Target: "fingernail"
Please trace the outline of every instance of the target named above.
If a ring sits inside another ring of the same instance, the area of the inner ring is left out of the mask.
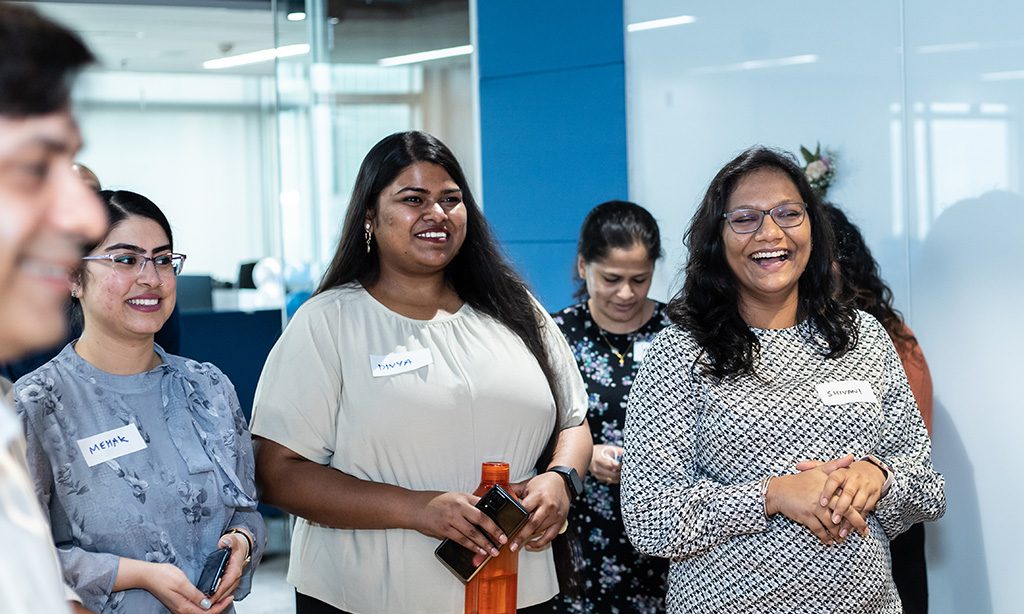
[[[478,547],[478,553],[482,555],[487,556],[488,554],[488,552],[483,548]]]
[[[518,542],[513,542],[509,547],[511,552],[513,552],[517,551],[519,546]]]
[[[840,537],[844,538],[846,537],[848,533],[847,529],[844,528],[840,530]]]
[[[226,539],[222,539],[220,542],[220,545],[226,547],[230,546],[230,542]]]
[[[496,549],[492,548],[491,551],[490,555],[493,557],[497,557],[499,555],[499,551]]]
[[[832,520],[834,524],[839,524],[841,520],[841,516],[837,514],[833,515]]]
[[[507,537],[503,534],[501,534],[498,539],[499,543],[504,544],[508,542]]]
[[[823,497],[822,497],[820,501],[820,505],[823,507],[827,506],[828,500],[827,498]]]
[[[206,598],[205,598],[200,601],[199,605],[203,610],[207,610],[211,608],[212,604],[210,600]]]

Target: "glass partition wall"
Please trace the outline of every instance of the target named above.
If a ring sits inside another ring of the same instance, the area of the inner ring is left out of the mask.
[[[281,229],[286,283],[296,302],[315,287],[334,252],[359,165],[371,146],[390,133],[414,129],[426,130],[438,136],[456,152],[473,181],[477,149],[470,53],[468,3],[464,0],[394,0],[374,2],[308,0],[304,3],[277,2],[275,20],[279,57],[277,65]]]

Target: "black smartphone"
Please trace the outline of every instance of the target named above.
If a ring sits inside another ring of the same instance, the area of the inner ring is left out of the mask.
[[[476,506],[493,521],[510,540],[514,537],[528,520],[529,514],[518,501],[499,486],[495,485],[479,500]],[[435,551],[435,557],[463,583],[468,583],[491,558],[466,548],[450,539],[445,539]],[[500,544],[494,543],[495,548],[501,548]]]
[[[231,553],[230,548],[223,548],[210,553],[207,557],[198,582],[196,586],[202,592],[206,595],[211,596],[216,593],[228,563]]]

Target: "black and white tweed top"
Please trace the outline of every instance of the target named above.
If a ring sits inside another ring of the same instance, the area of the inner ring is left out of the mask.
[[[670,612],[899,613],[902,607],[889,570],[889,540],[918,521],[938,519],[945,512],[944,480],[932,467],[929,440],[897,354],[886,332],[872,316],[859,312],[859,339],[854,349],[838,359],[826,359],[816,345],[813,327],[806,322],[783,330],[752,329],[762,345],[754,366],[757,375],[714,380],[694,365],[701,351],[690,334],[676,325],[666,329],[654,340],[633,386],[627,413],[622,481],[622,515],[629,538],[639,551],[672,559],[668,603]],[[807,528],[779,514],[766,519],[758,482],[766,476],[794,473],[797,462],[810,459],[829,460],[850,453],[858,457],[873,453],[890,467],[896,479],[868,519],[870,534],[864,539],[854,531],[842,545],[823,545]],[[856,402],[834,405],[822,403],[815,383],[868,381],[879,402]]]

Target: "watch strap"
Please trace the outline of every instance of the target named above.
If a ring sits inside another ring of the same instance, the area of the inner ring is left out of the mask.
[[[575,468],[564,466],[552,466],[547,471],[559,474],[564,480],[572,499],[579,497],[583,490],[583,486],[581,478]]]

